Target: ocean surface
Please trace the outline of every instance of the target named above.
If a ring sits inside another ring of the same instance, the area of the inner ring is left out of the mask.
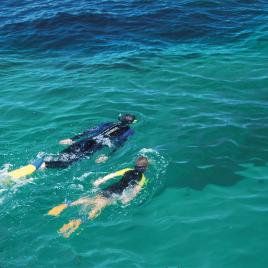
[[[20,1],[2,0],[0,10],[0,244],[0,268],[74,267],[145,268],[268,268],[268,17],[268,1],[239,0],[213,1],[192,0],[170,1],[133,0],[125,1],[84,0],[78,1],[26,0]],[[119,113],[134,113],[139,121],[134,127],[135,135],[105,163],[97,165],[94,158],[82,161],[65,170],[46,170],[12,183],[6,183],[6,172],[30,163],[40,151],[52,156],[63,148],[57,141],[72,136],[101,122],[115,121]],[[87,208],[71,208],[55,219],[46,215],[48,210],[61,202],[93,194],[92,183],[95,179],[118,169],[132,166],[138,154],[150,157],[150,166],[146,175],[150,182],[142,193],[128,206],[118,204],[108,207],[94,222],[86,222],[68,239],[63,238],[57,231],[65,222],[86,215]]]

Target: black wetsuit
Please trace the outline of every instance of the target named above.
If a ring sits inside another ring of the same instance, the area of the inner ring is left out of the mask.
[[[89,156],[107,146],[112,148],[112,154],[118,147],[122,146],[129,136],[133,135],[134,131],[127,125],[120,122],[116,123],[108,123],[102,124],[94,128],[89,129],[84,132],[73,137],[72,140],[78,140],[76,142],[60,152],[59,156],[55,159],[51,160],[45,162],[47,168],[66,168],[73,163],[84,157]]]
[[[100,192],[101,195],[107,198],[109,198],[113,195],[121,195],[126,188],[131,187],[132,187],[139,184],[143,177],[143,173],[138,171],[134,169],[135,170],[132,170],[126,171],[121,180],[116,183],[113,184],[104,189]]]

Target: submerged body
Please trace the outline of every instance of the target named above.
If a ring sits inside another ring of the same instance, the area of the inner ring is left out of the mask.
[[[91,205],[92,208],[88,215],[88,219],[92,220],[99,215],[102,209],[112,204],[113,202],[118,200],[125,204],[131,201],[141,190],[146,183],[146,179],[144,175],[148,164],[148,160],[144,157],[139,157],[136,163],[141,163],[144,165],[136,165],[134,169],[127,168],[108,175],[95,181],[93,186],[98,186],[102,184],[115,177],[122,176],[119,181],[109,186],[98,192],[96,196],[92,198],[81,198],[73,202],[59,205],[55,207],[48,212],[49,215],[56,216],[60,214],[64,209],[70,206],[83,205]],[[80,225],[84,221],[81,219],[76,219],[78,220],[73,220],[63,226],[60,230],[64,237],[69,237]]]
[[[75,162],[88,156],[92,155],[105,147],[111,148],[110,155],[114,152],[127,141],[128,137],[134,134],[134,132],[129,125],[136,121],[134,115],[125,114],[119,117],[119,122],[111,123],[113,122],[101,124],[95,128],[91,128],[87,130],[82,133],[75,136],[71,139],[61,140],[59,144],[68,145],[70,146],[60,152],[58,156],[54,158],[49,160],[39,156],[35,161],[27,165],[15,170],[8,172],[8,176],[12,179],[17,179],[31,174],[41,167],[41,169],[48,168],[66,168]],[[104,155],[100,157],[96,161],[97,163],[106,161],[109,157]]]
[[[134,134],[134,131],[128,126],[135,121],[135,116],[131,115],[124,115],[119,118],[119,122],[112,123],[112,122],[101,124],[95,128],[91,128],[82,133],[77,135],[70,139],[64,140],[62,144],[66,144],[71,145],[59,153],[59,156],[54,159],[50,160],[46,160],[43,167],[52,168],[66,168],[75,162],[88,156],[90,156],[99,151],[105,147],[109,147],[111,150],[110,155],[113,153],[127,141],[128,137]]]
[[[116,172],[116,176],[118,176],[123,175],[123,176],[120,181],[117,182],[107,187],[99,193],[103,196],[109,198],[114,195],[118,195],[118,196],[122,195],[124,191],[130,187],[134,187],[136,185],[144,186],[145,178],[143,174],[143,173],[135,169],[129,169],[127,168]]]
[[[96,152],[106,147],[110,147],[113,152],[118,148],[124,144],[128,137],[134,134],[134,132],[129,126],[118,123],[107,123],[98,127],[98,131],[91,131],[89,130],[72,138],[73,141],[79,140],[75,142],[67,148],[62,151],[57,158],[53,160],[45,161],[46,168],[66,168],[75,162],[87,156],[93,155]]]

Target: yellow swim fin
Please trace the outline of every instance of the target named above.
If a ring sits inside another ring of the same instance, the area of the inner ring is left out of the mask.
[[[18,179],[25,176],[33,173],[36,169],[36,167],[34,165],[30,164],[28,165],[23,167],[16,170],[12,171],[8,173],[8,176],[12,177],[14,179]]]
[[[68,207],[68,204],[64,203],[66,204],[61,204],[51,209],[48,213],[48,215],[54,216],[58,216],[62,211]]]
[[[62,234],[65,238],[67,238],[77,229],[78,229],[82,222],[82,220],[80,219],[76,219],[72,220],[68,223],[63,225],[59,230],[58,232]]]
[[[41,158],[37,158],[33,163],[28,165],[15,170],[8,173],[8,176],[14,179],[18,179],[27,175],[29,175],[36,171],[42,164],[45,161]]]

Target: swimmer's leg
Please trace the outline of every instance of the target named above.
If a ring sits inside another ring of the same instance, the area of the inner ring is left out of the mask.
[[[86,157],[91,155],[93,152],[81,152],[74,154],[75,153],[70,154],[66,154],[66,153],[59,155],[59,158],[55,160],[51,160],[45,161],[41,167],[41,169],[48,168],[59,168],[63,169],[67,168],[74,163]]]
[[[95,198],[91,198],[83,197],[85,198],[81,198],[71,203],[71,206],[82,205],[93,205],[95,202]]]
[[[97,217],[101,213],[102,209],[103,209],[108,206],[113,202],[113,199],[111,198],[107,198],[100,195],[98,195],[94,200],[94,206],[88,215],[88,217],[91,221],[92,220]]]
[[[71,220],[69,223],[65,224],[60,228],[58,232],[64,236],[66,238],[67,238],[77,229],[78,229],[82,222],[82,220],[80,219],[74,219],[76,220]]]
[[[83,205],[91,205],[93,206],[92,211],[98,211],[100,210],[112,202],[112,200],[108,198],[104,197],[100,195],[97,195],[97,196],[93,198],[89,198],[85,197],[79,199],[71,203],[70,202],[70,206]],[[96,212],[92,213],[95,214],[95,213]]]
[[[66,208],[70,206],[83,205],[87,205],[94,204],[94,200],[93,198],[89,198],[83,197],[85,198],[81,198],[73,202],[66,202],[57,206],[56,206],[50,210],[49,209],[48,215],[53,216],[57,216],[61,214]]]
[[[41,167],[41,169],[44,168],[63,168],[61,169],[67,168],[76,161],[79,159],[73,159],[71,160],[57,160],[45,161]]]
[[[59,155],[57,159],[53,160],[45,161],[41,168],[41,169],[48,168],[67,168],[75,162],[79,161],[79,160],[91,155],[102,148],[103,147],[99,145],[93,140],[90,140],[86,141],[82,141],[74,144],[63,150]]]
[[[80,144],[79,143],[75,143],[62,151],[60,153],[56,158],[50,160],[46,160],[41,168],[63,168],[61,169],[67,168],[72,164],[85,156]]]
[[[84,199],[85,200],[79,199],[81,200],[75,204],[93,204],[94,206],[90,213],[89,212],[88,217],[91,221],[92,220],[98,216],[101,212],[102,209],[111,204],[113,200],[99,195],[95,197],[96,198],[86,200]],[[64,237],[68,238],[72,233],[76,231],[82,223],[83,222],[82,219],[76,219],[72,220],[68,223],[63,225],[59,230],[59,234],[60,232]]]

